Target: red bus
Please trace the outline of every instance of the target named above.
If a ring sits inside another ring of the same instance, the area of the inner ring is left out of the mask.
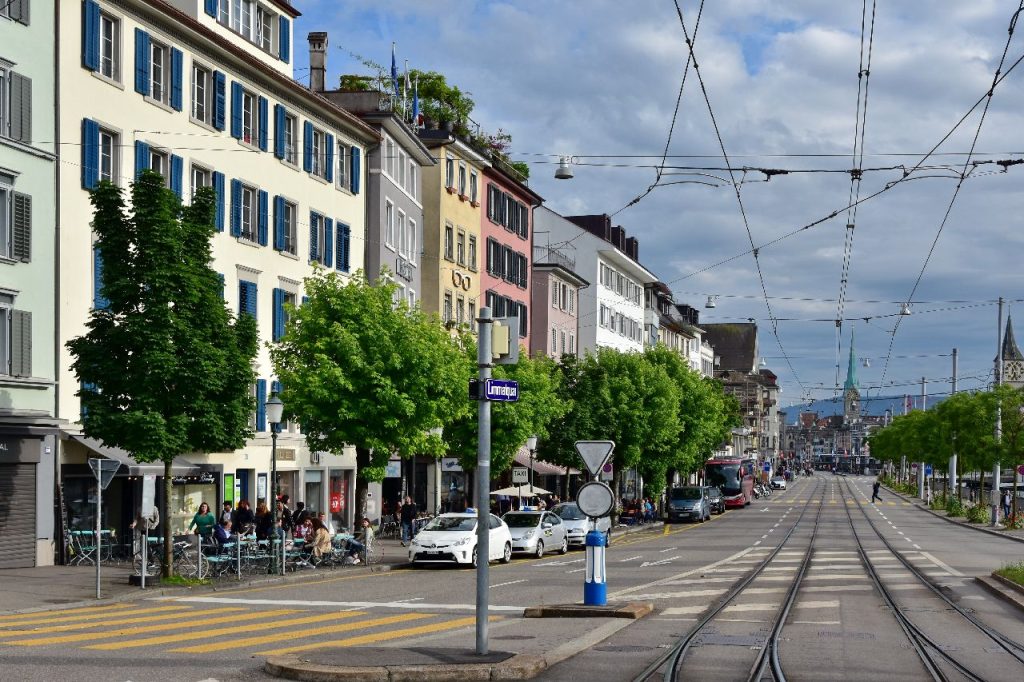
[[[756,463],[753,458],[731,458],[719,457],[705,462],[705,485],[720,487],[726,507],[738,508],[749,505],[753,498],[754,468]]]

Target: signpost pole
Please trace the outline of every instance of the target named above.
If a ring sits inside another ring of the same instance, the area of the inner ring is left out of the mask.
[[[102,550],[101,519],[101,504],[103,483],[102,482],[102,476],[97,476],[96,487],[97,494],[96,499],[96,523],[95,554],[96,576],[96,598],[101,600],[101,562]]]
[[[478,397],[478,449],[476,490],[477,494],[477,520],[476,651],[477,655],[486,655],[488,650],[489,572],[489,544],[490,517],[489,505],[491,438],[491,405],[485,393]],[[493,364],[492,349],[492,327],[493,323],[490,307],[480,308],[478,321],[478,375],[480,386],[484,387],[490,378]]]

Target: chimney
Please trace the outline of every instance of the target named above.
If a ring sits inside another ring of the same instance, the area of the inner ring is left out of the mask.
[[[638,240],[634,237],[628,237],[626,240],[626,246],[625,253],[630,256],[633,260],[639,262],[638,251]]]
[[[328,43],[328,34],[325,32],[311,32],[308,34],[309,52],[310,88],[313,92],[322,93],[325,91],[326,66],[326,51]]]

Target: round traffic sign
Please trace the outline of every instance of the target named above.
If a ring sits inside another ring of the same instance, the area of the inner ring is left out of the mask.
[[[1017,469],[1018,474],[1024,476],[1024,465],[1019,465]]]
[[[576,502],[580,510],[589,517],[596,518],[608,516],[611,512],[615,505],[614,493],[604,482],[592,481],[583,485],[577,492]]]

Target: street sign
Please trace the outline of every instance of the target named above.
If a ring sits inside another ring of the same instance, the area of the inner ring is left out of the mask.
[[[930,464],[926,464],[925,469],[925,476],[929,478],[932,474],[932,465]]]
[[[90,467],[99,484],[101,489],[106,489],[113,478],[121,466],[119,461],[102,458],[90,458],[88,461]]]
[[[600,473],[599,480],[609,482],[614,480],[614,465],[610,462],[606,462],[602,468]]]
[[[514,380],[502,379],[486,379],[484,386],[484,399],[493,401],[512,402],[518,401],[519,395],[519,389],[518,382]]]
[[[767,473],[771,473],[772,466],[770,462],[766,461],[763,464],[763,471]]]
[[[528,467],[512,467],[512,484],[523,484],[528,483]]]
[[[1024,465],[1019,465],[1017,468],[1017,473],[1022,476],[1024,476]]]
[[[585,465],[592,476],[597,476],[599,472],[607,461],[614,449],[615,445],[613,441],[602,440],[585,441],[581,440],[574,443],[575,448],[583,460]]]
[[[520,321],[518,316],[501,318],[494,318],[491,328],[492,332],[492,357],[495,364],[517,364],[519,357],[519,339]]]
[[[442,472],[462,472],[463,469],[458,458],[447,457],[441,459],[441,468]]]
[[[576,503],[580,510],[590,518],[600,518],[609,515],[615,505],[614,492],[605,484],[594,480],[583,485],[577,492]]]

